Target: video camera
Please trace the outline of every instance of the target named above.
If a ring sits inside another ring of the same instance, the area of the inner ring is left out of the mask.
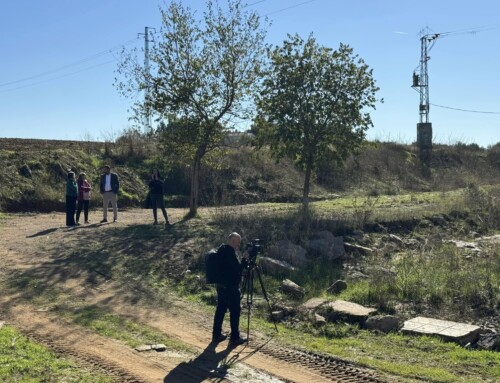
[[[257,259],[257,255],[262,252],[263,249],[261,244],[260,243],[260,239],[254,239],[249,243],[248,243],[246,247],[246,251],[249,255],[248,260],[249,265],[255,265],[256,259]]]

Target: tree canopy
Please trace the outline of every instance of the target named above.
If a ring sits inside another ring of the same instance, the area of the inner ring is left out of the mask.
[[[263,80],[263,87],[257,98],[257,115],[254,128],[258,145],[269,145],[273,156],[278,160],[286,156],[292,158],[298,166],[305,171],[303,202],[307,207],[309,194],[310,180],[314,170],[320,162],[326,159],[335,159],[340,165],[352,153],[359,149],[364,141],[366,132],[373,124],[368,110],[375,109],[377,87],[370,68],[363,60],[353,53],[353,49],[341,43],[337,50],[320,46],[311,34],[306,41],[297,35],[289,35],[282,46],[269,51],[270,68]]]
[[[198,202],[198,183],[201,161],[207,152],[220,146],[224,135],[234,121],[248,117],[251,113],[253,95],[257,92],[258,81],[265,58],[266,46],[264,42],[266,31],[257,12],[247,11],[240,0],[228,0],[223,10],[218,1],[208,0],[203,17],[199,18],[195,12],[178,0],[172,0],[167,9],[161,9],[163,27],[159,37],[151,50],[151,73],[142,72],[135,61],[127,57],[123,61],[119,71],[131,80],[127,83],[121,82],[118,88],[127,96],[133,95],[132,89],[148,89],[149,99],[135,103],[134,111],[140,121],[145,114],[152,112],[161,127],[160,132],[168,155],[175,153],[181,159],[191,162],[192,177],[190,211],[192,215],[196,214]]]

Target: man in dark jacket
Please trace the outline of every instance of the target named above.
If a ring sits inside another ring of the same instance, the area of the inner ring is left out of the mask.
[[[110,202],[113,208],[114,218],[114,222],[118,221],[117,220],[117,196],[120,186],[118,176],[116,173],[111,173],[111,169],[109,165],[105,165],[103,169],[104,169],[104,173],[100,176],[100,192],[103,198],[103,219],[101,223],[107,222],[107,214],[108,206]]]
[[[213,326],[212,341],[216,343],[220,342],[226,339],[226,335],[222,334],[222,325],[225,314],[229,309],[230,315],[230,325],[231,331],[229,344],[235,346],[244,343],[246,340],[240,337],[239,328],[239,322],[241,309],[240,304],[240,293],[239,286],[245,262],[240,263],[237,258],[236,251],[239,247],[241,242],[241,236],[237,233],[233,232],[228,237],[228,244],[221,246],[217,253],[220,270],[221,283],[217,284],[217,307],[215,313]]]

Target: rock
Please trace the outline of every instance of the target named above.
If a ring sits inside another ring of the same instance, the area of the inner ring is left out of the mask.
[[[259,264],[264,272],[271,275],[287,275],[298,269],[285,262],[274,259],[267,257],[259,257]]]
[[[155,344],[151,346],[152,349],[158,352],[163,352],[167,350],[167,347],[163,344]]]
[[[359,271],[353,271],[348,274],[350,279],[354,280],[361,279],[367,279],[370,277],[365,274]]]
[[[317,233],[316,233],[312,240],[308,241],[306,246],[308,251],[312,253],[318,254],[319,256],[327,258],[331,260],[336,259],[342,258],[345,254],[344,242],[342,237],[335,237],[331,232],[327,231],[322,231]]]
[[[446,220],[443,216],[439,215],[435,215],[429,218],[428,218],[434,225],[439,226],[445,226],[447,225],[447,221]]]
[[[399,328],[399,318],[395,316],[388,315],[382,316],[384,315],[377,315],[368,318],[364,324],[364,327],[369,330],[377,330],[386,333],[393,331],[397,331]]]
[[[482,334],[476,344],[476,347],[480,349],[494,351],[500,351],[500,334],[491,333],[489,334]]]
[[[377,312],[377,310],[373,308],[368,308],[358,304],[341,300],[337,300],[322,306],[322,312],[324,309],[325,317],[330,321],[346,320],[350,322],[364,323],[369,316]]]
[[[316,313],[315,313],[313,317],[313,324],[317,326],[322,326],[326,324],[327,323],[326,319],[322,316]]]
[[[411,238],[409,239],[405,239],[404,241],[404,245],[411,248],[416,247],[419,243],[417,239]]]
[[[373,249],[359,245],[349,243],[345,242],[344,245],[345,250],[349,252],[358,253],[362,255],[369,255],[373,253]]]
[[[283,292],[288,293],[289,293],[296,296],[303,297],[305,294],[305,288],[301,287],[292,281],[288,279],[286,279],[282,281],[281,288]]]
[[[393,234],[389,234],[388,239],[389,240],[398,244],[399,245],[404,245],[404,241],[398,236]]]
[[[296,245],[289,241],[285,240],[277,241],[274,246],[270,246],[268,253],[269,257],[274,258],[278,260],[284,261],[293,266],[298,267],[302,267],[306,265],[308,261],[306,255],[307,251],[300,246]]]
[[[32,172],[28,165],[24,164],[24,166],[23,164],[19,170],[20,175],[27,178],[32,178]]]
[[[469,242],[458,240],[446,240],[445,243],[453,243],[458,248],[462,248],[467,249],[470,251],[479,253],[483,251],[478,247],[478,243],[473,242]]]
[[[273,321],[279,321],[283,319],[284,319],[285,315],[284,311],[280,310],[281,311],[274,311],[271,313]]]
[[[417,317],[404,322],[404,327],[400,330],[404,333],[407,333],[423,335],[436,335],[448,341],[452,341],[462,345],[475,342],[478,338],[482,328],[478,326],[455,322],[422,317]]]
[[[347,289],[347,284],[345,281],[341,280],[338,280],[332,284],[327,290],[328,293],[333,294],[337,294]]]
[[[152,350],[152,346],[150,345],[142,345],[135,348],[135,350],[139,352],[151,351]]]
[[[328,302],[326,299],[320,298],[312,298],[307,301],[297,308],[301,311],[314,311],[318,309],[321,306]]]
[[[0,329],[5,325],[5,321],[0,321]]]

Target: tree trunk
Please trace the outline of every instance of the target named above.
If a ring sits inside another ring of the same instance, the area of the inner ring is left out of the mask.
[[[203,151],[200,147],[196,153],[193,163],[191,181],[190,202],[190,206],[189,217],[195,217],[197,213],[198,206],[199,188],[199,181],[201,165],[201,160],[203,156]]]
[[[303,193],[303,197],[302,201],[304,210],[307,210],[309,201],[310,181],[312,170],[312,165],[308,163],[306,166],[306,169],[304,182]]]

